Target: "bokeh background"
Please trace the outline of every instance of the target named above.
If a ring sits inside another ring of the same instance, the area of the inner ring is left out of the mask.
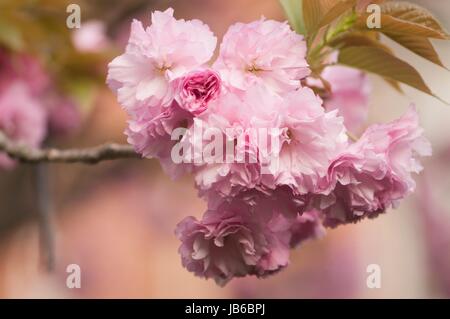
[[[35,167],[26,164],[9,171],[0,171],[0,298],[101,298],[105,297],[144,298],[214,298],[218,297],[255,298],[450,298],[450,106],[410,88],[404,87],[405,94],[401,95],[376,77],[371,77],[373,89],[371,97],[370,122],[391,120],[403,113],[411,102],[417,103],[425,133],[433,145],[434,156],[424,161],[425,170],[417,179],[417,191],[397,208],[375,219],[330,230],[324,239],[308,242],[292,252],[290,267],[278,274],[263,280],[249,278],[234,280],[224,288],[195,277],[182,268],[177,250],[179,244],[173,232],[177,222],[187,215],[201,216],[206,204],[197,197],[191,176],[174,182],[164,174],[155,160],[119,160],[91,166],[79,164],[53,164],[48,166],[56,243],[55,271],[47,273],[42,256],[38,229],[35,178]],[[148,21],[151,10],[173,7],[177,18],[202,19],[220,39],[230,24],[240,21],[249,22],[262,16],[279,20],[285,19],[277,0],[178,0],[134,0],[122,1],[98,0],[87,3],[80,2],[82,25],[79,31],[67,30],[65,6],[60,5],[51,12],[56,22],[50,28],[66,30],[80,51],[95,50],[105,57],[95,62],[99,77],[106,76],[107,57],[119,54],[126,43],[131,18]],[[55,138],[48,142],[51,146],[68,147],[85,147],[111,141],[126,143],[123,133],[126,123],[126,116],[117,103],[115,97],[102,82],[94,84],[75,76],[71,81],[77,84],[81,118],[77,129],[65,138]],[[398,46],[393,45],[399,56],[417,67],[435,93],[450,102],[450,73]],[[438,0],[413,1],[429,9],[450,29],[450,2]],[[66,284],[66,267],[70,264],[79,264],[82,274],[81,289],[67,289]],[[366,267],[377,263],[381,268],[381,289],[368,289]],[[445,65],[450,68],[450,42],[433,41]],[[2,3],[25,2],[30,6],[30,26],[41,21],[33,18],[33,12],[39,12],[40,1],[2,0]],[[104,36],[92,39],[92,35],[103,28]],[[93,20],[103,27],[91,29]]]

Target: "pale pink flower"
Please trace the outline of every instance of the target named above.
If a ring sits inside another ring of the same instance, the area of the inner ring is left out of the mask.
[[[300,87],[300,80],[310,73],[306,59],[306,44],[302,37],[291,30],[288,24],[262,18],[249,24],[237,23],[231,26],[225,35],[221,44],[219,57],[214,66],[220,73],[222,78],[226,85],[234,89],[243,90],[256,83],[262,83],[270,90],[280,94],[294,90]]]
[[[387,124],[379,124],[373,125],[367,129],[362,138],[367,140],[375,146],[377,152],[385,152],[390,167],[393,173],[404,182],[409,193],[414,191],[416,184],[411,173],[419,173],[424,169],[421,164],[419,158],[423,156],[431,156],[432,152],[431,145],[427,139],[423,135],[424,131],[419,124],[419,117],[414,105],[411,105],[405,114],[400,118]]]
[[[246,136],[245,142],[237,151],[244,154],[246,159],[244,163],[234,161],[211,165],[200,165],[194,171],[196,175],[196,183],[202,194],[210,194],[209,189],[213,188],[215,193],[229,196],[245,189],[274,189],[285,184],[301,194],[316,191],[318,182],[326,176],[329,163],[346,145],[347,139],[341,117],[337,117],[337,112],[324,112],[320,99],[309,88],[302,88],[283,97],[271,94],[261,85],[254,85],[241,94],[227,93],[211,104],[208,112],[201,116],[204,128],[211,126],[222,129],[226,142],[239,145],[236,135],[226,136],[227,129],[233,128],[232,132]],[[255,136],[255,129],[266,128],[266,141],[262,141],[259,136]],[[202,141],[203,145],[208,141]]]
[[[257,147],[248,140],[245,129],[239,126],[234,126],[228,122],[223,122],[223,118],[217,117],[208,121],[202,121],[199,119],[194,119],[194,124],[188,132],[186,136],[189,140],[189,144],[192,145],[191,162],[194,162],[193,169],[196,185],[200,192],[200,195],[206,198],[212,194],[223,196],[232,196],[243,190],[248,189],[256,188],[260,179],[260,167],[257,157]],[[213,141],[204,137],[209,130],[215,130],[222,137],[222,144],[216,144],[221,148],[218,155],[216,152],[210,159],[209,152],[204,152],[210,143],[215,143],[215,137]],[[205,134],[202,137],[194,133],[195,127],[201,126]],[[233,146],[229,152],[227,152],[227,146]],[[201,160],[197,160],[198,156],[202,156]],[[242,161],[238,160],[238,157],[242,157]],[[202,149],[196,150],[201,145]],[[239,138],[242,142],[236,142]]]
[[[415,183],[411,173],[418,173],[423,169],[417,157],[431,155],[431,148],[429,143],[423,136],[423,130],[419,127],[418,116],[415,110],[412,106],[406,114],[399,119],[387,124],[380,124],[369,127],[361,138],[355,143],[351,145],[332,162],[329,169],[329,178],[333,191],[330,196],[333,204],[327,209],[325,223],[329,226],[334,226],[345,223],[355,222],[365,217],[372,218],[383,212],[388,208],[398,206],[400,200],[414,191]]]
[[[226,91],[221,95],[219,99],[214,100],[209,106],[209,112],[202,114],[201,119],[208,121],[222,128],[233,127],[240,127],[244,129],[251,128],[271,128],[278,127],[280,123],[280,112],[283,102],[283,98],[277,95],[271,94],[263,84],[255,84],[250,86],[244,92]]]
[[[185,218],[181,223],[177,225],[177,235],[182,242],[179,251],[182,258],[182,263],[185,268],[196,275],[207,279],[212,278],[220,285],[224,285],[234,277],[242,277],[247,275],[256,273],[255,269],[258,260],[262,258],[262,253],[263,247],[260,247],[253,236],[262,236],[262,234],[258,234],[259,229],[254,233],[244,221],[243,218],[244,213],[228,210],[224,209],[219,212],[211,212],[207,213],[202,221],[198,221],[192,217]],[[283,260],[283,267],[286,262]],[[245,206],[241,208],[245,210]]]
[[[366,74],[358,70],[343,66],[330,66],[325,68],[321,75],[331,86],[331,94],[325,99],[324,104],[327,110],[332,110],[337,109],[339,113],[344,119],[345,126],[352,132],[357,133],[360,129],[367,119],[369,106],[368,101],[371,88],[368,78]]]
[[[302,219],[300,215],[303,211],[303,203],[291,199],[292,193],[289,189],[283,189],[268,195],[252,191],[227,200],[221,199],[219,203],[213,203],[200,222],[192,217],[188,217],[178,224],[176,231],[177,237],[182,241],[179,251],[181,255],[183,266],[188,270],[201,277],[214,279],[218,284],[223,285],[233,278],[251,275],[262,277],[278,272],[288,264],[290,246],[306,239],[315,238],[317,234],[314,230],[321,226],[312,226],[321,222],[311,214]]]
[[[280,126],[284,133],[278,159],[271,162],[270,170],[271,174],[262,175],[263,184],[271,189],[281,185],[289,185],[297,192],[303,194],[317,191],[317,183],[326,176],[329,163],[347,144],[347,138],[342,118],[337,116],[337,111],[325,112],[323,108],[321,99],[309,88],[302,88],[284,96],[285,101],[280,111],[282,118]]]
[[[174,101],[170,106],[166,107],[161,106],[136,108],[130,115],[127,128],[125,132],[128,137],[128,143],[134,146],[136,152],[147,158],[157,158],[167,173],[174,178],[182,174],[185,167],[176,164],[172,161],[171,152],[174,145],[180,141],[170,139],[174,128],[189,128],[192,124],[192,115],[188,112],[180,108],[178,104]]]
[[[107,82],[113,90],[117,90],[119,103],[126,109],[140,107],[143,103],[149,106],[170,105],[174,97],[174,93],[169,82],[183,76],[189,72],[200,67],[210,60],[216,45],[216,38],[206,25],[197,20],[186,21],[182,20],[176,20],[173,16],[173,9],[168,9],[164,12],[156,11],[152,13],[152,24],[145,29],[140,21],[134,20],[131,26],[130,38],[124,54],[114,59],[109,65]]]
[[[280,122],[280,108],[283,101],[279,96],[270,94],[262,85],[254,85],[241,94],[237,94],[233,91],[227,91],[216,100],[209,104],[208,111],[200,115],[194,122],[201,125],[205,132],[209,129],[221,130],[224,143],[222,161],[218,163],[208,163],[202,162],[195,167],[195,180],[201,194],[210,194],[209,189],[213,188],[215,193],[225,196],[230,196],[246,189],[259,188],[261,179],[261,167],[268,162],[267,158],[278,156],[280,142],[276,145],[271,144],[272,140],[279,141],[283,131],[271,129],[278,129]],[[212,142],[196,135],[196,140],[192,139],[191,144],[196,145],[205,145]],[[192,127],[188,136],[195,137]],[[260,132],[266,138],[266,142],[259,136]],[[230,146],[231,151],[227,152]]]
[[[30,147],[37,148],[44,139],[46,134],[47,125],[46,118],[46,113],[44,109],[37,99],[33,96],[30,89],[26,83],[18,81],[14,81],[9,86],[5,87],[0,90],[0,131],[13,141]],[[12,167],[14,162],[5,154],[0,154],[2,167],[8,168]]]
[[[210,101],[216,99],[220,93],[221,89],[221,81],[219,75],[213,70],[206,69],[191,72],[189,73],[178,81],[176,91],[176,99],[179,103],[180,107],[194,115],[198,115],[204,112],[207,108]]]

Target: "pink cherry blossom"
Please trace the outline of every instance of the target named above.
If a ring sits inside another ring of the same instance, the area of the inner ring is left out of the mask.
[[[279,127],[283,129],[284,134],[278,160],[271,163],[271,174],[262,175],[264,185],[271,188],[281,185],[289,185],[298,192],[302,194],[316,191],[319,180],[326,176],[329,163],[347,143],[347,138],[342,118],[337,116],[337,111],[324,112],[321,99],[315,95],[310,88],[302,88],[298,90],[285,95],[285,102],[280,112],[282,116],[282,122]]]
[[[399,119],[387,124],[379,124],[369,127],[361,138],[355,143],[351,145],[332,162],[329,169],[329,178],[331,182],[332,196],[334,203],[327,209],[325,223],[329,226],[334,226],[344,223],[354,222],[366,217],[372,218],[383,212],[388,208],[398,206],[399,201],[415,190],[415,183],[411,173],[418,173],[423,169],[417,157],[431,155],[430,143],[423,137],[423,130],[419,127],[418,116],[415,110],[412,106],[406,114]]]
[[[224,154],[222,162],[197,165],[194,170],[196,183],[201,195],[210,194],[209,189],[214,188],[214,192],[225,196],[229,196],[242,190],[262,187],[261,182],[261,167],[269,162],[269,158],[278,156],[280,141],[282,132],[278,129],[280,122],[279,110],[283,101],[279,96],[272,95],[261,85],[254,85],[240,95],[233,91],[227,91],[209,105],[208,111],[201,115],[195,122],[200,123],[205,131],[211,128],[221,130],[225,149],[229,144],[234,146],[230,154]],[[192,140],[190,144],[199,145],[205,145],[210,140]],[[267,138],[266,142],[258,135],[259,131]],[[195,136],[191,129],[188,136]],[[272,144],[272,140],[279,142]],[[227,156],[232,156],[229,161]]]
[[[170,139],[174,128],[189,128],[192,124],[192,115],[188,112],[180,108],[178,104],[174,101],[169,107],[141,107],[134,110],[128,122],[128,126],[125,132],[128,137],[128,143],[134,146],[136,152],[147,158],[155,158],[159,159],[161,164],[167,173],[174,178],[182,174],[186,168],[176,164],[172,161],[171,152],[174,145],[180,141]]]
[[[270,90],[280,94],[294,90],[300,86],[300,79],[306,77],[310,72],[305,58],[306,54],[306,44],[302,37],[291,30],[288,24],[262,18],[249,24],[237,23],[231,26],[225,35],[221,44],[219,57],[214,66],[220,73],[223,80],[229,87],[240,90],[245,90],[255,83],[262,83]]]
[[[157,11],[152,13],[152,24],[145,29],[141,22],[134,20],[132,24],[130,38],[124,54],[116,58],[109,64],[109,68],[107,81],[112,89],[117,91],[119,103],[126,109],[138,107],[144,103],[149,106],[170,105],[174,97],[174,93],[171,89],[170,81],[183,76],[189,72],[200,67],[210,60],[216,45],[216,38],[205,24],[197,20],[186,21],[182,20],[176,20],[173,16],[173,8],[162,12]]]
[[[211,126],[223,129],[224,135],[227,128],[234,128],[233,132],[246,135],[249,130],[247,141],[242,145],[243,152],[248,160],[244,163],[228,162],[211,165],[203,165],[195,169],[197,185],[202,193],[209,194],[208,189],[214,188],[215,192],[228,196],[243,189],[273,189],[285,185],[291,186],[298,193],[304,194],[316,191],[318,182],[326,176],[329,163],[346,145],[347,139],[341,117],[337,116],[336,111],[324,112],[320,99],[309,88],[302,88],[288,94],[283,98],[271,94],[260,85],[254,85],[240,95],[229,92],[225,94],[218,100],[210,105],[210,112],[201,117],[204,121],[203,127]],[[251,130],[260,128],[278,129],[275,131],[267,130],[267,143],[260,143],[254,137]],[[224,137],[231,143],[238,138],[233,135]],[[263,174],[262,167],[267,166],[267,172]],[[253,162],[249,162],[248,158],[254,158]],[[266,146],[265,152],[260,148]]]
[[[361,71],[347,67],[341,66],[330,66],[325,68],[321,75],[331,86],[332,91],[329,97],[325,99],[324,104],[327,110],[332,110],[337,109],[340,115],[343,116],[345,125],[351,132],[356,133],[358,132],[367,119],[368,113],[368,99],[371,88],[367,75]]]
[[[422,170],[418,157],[431,154],[430,146],[419,126],[417,112],[412,108],[401,118],[390,123],[370,126],[357,142],[348,142],[347,129],[356,133],[366,120],[369,85],[366,77],[362,72],[339,66],[328,66],[322,73],[323,81],[315,83],[313,78],[299,82],[310,74],[306,58],[306,45],[303,37],[293,32],[286,23],[262,19],[248,24],[238,23],[230,27],[222,42],[218,59],[210,69],[206,64],[213,54],[217,40],[206,25],[196,20],[174,20],[172,8],[162,12],[153,12],[151,26],[145,29],[139,21],[133,21],[126,51],[109,64],[108,83],[117,93],[119,102],[129,115],[127,134],[129,142],[141,156],[158,159],[166,172],[173,178],[187,172],[192,173],[200,196],[207,201],[207,211],[200,220],[188,216],[177,225],[176,234],[181,241],[180,252],[183,266],[197,276],[214,279],[221,286],[233,278],[251,275],[262,277],[275,273],[288,266],[290,250],[306,240],[324,236],[324,226],[331,227],[373,217],[396,205],[416,187],[412,174]],[[300,83],[323,88],[327,81],[331,86],[331,92],[321,97]],[[182,133],[174,137],[174,131]]]
[[[254,275],[261,277],[276,273],[289,264],[289,249],[291,245],[295,245],[304,240],[317,237],[321,228],[319,220],[315,214],[301,215],[304,203],[291,199],[292,192],[285,188],[268,195],[252,191],[230,199],[211,204],[212,208],[208,210],[200,222],[192,217],[188,217],[178,224],[176,231],[177,237],[182,241],[179,251],[181,255],[183,266],[188,270],[201,277],[214,279],[218,284],[223,285],[233,278]]]
[[[206,68],[205,70],[194,71],[188,74],[179,80],[177,96],[176,98],[181,108],[192,113],[194,115],[198,115],[206,110],[209,102],[214,99],[217,98],[221,90],[221,81],[219,75],[215,72]]]
[[[47,128],[46,113],[38,101],[32,94],[31,90],[25,82],[15,81],[8,86],[0,90],[0,131],[10,139],[14,141],[34,148],[38,147],[45,137]],[[0,165],[5,168],[10,168],[15,164],[6,154],[0,154]]]
[[[404,182],[408,192],[414,191],[416,185],[411,173],[420,173],[423,168],[419,160],[420,156],[431,156],[432,152],[430,143],[423,135],[424,131],[419,125],[419,118],[414,105],[411,105],[407,111],[401,118],[386,124],[375,124],[368,128],[361,139],[368,141],[374,145],[376,152],[385,152],[390,168],[394,174]]]

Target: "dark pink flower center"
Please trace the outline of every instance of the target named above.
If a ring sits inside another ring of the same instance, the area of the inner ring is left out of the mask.
[[[208,72],[205,76],[205,73],[192,76],[187,78],[183,86],[184,91],[189,95],[194,97],[196,101],[201,101],[207,103],[217,95],[220,89],[219,79],[216,74],[212,72]]]

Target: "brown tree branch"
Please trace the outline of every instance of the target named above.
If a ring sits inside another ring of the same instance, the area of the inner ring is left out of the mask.
[[[129,158],[140,158],[131,145],[124,145],[112,143],[89,148],[79,149],[74,149],[62,150],[53,148],[43,149],[31,149],[25,145],[16,143],[7,138],[4,134],[0,132],[0,152],[4,152],[14,159],[23,163],[40,163],[44,162],[65,163],[78,163],[95,164],[102,161]]]

